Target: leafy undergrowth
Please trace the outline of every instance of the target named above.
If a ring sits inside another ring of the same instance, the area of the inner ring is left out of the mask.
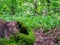
[[[34,30],[36,38],[34,44],[35,45],[60,45],[60,27],[56,27],[55,29],[47,31],[49,32],[47,33],[46,33],[41,29],[36,29]]]
[[[42,16],[37,16],[39,15],[35,16],[16,16],[18,15],[10,16],[9,15],[7,16],[4,15],[3,17],[3,14],[0,18],[8,21],[14,20],[22,22],[23,24],[28,26],[33,29],[34,28],[40,28],[51,29],[55,27],[60,25],[60,21],[58,17],[54,16],[48,16],[50,15]]]

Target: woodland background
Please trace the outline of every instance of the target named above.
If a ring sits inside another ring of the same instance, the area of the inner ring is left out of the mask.
[[[37,28],[38,30],[41,30],[39,28],[41,28],[44,29],[45,32],[48,32],[48,30],[53,30],[54,28],[56,28],[56,27],[60,27],[60,0],[0,0],[0,19],[6,20],[6,21],[13,21],[14,19],[15,21],[20,21],[24,26],[26,26],[26,27],[30,27],[28,28],[29,29],[29,28],[33,30]],[[13,44],[10,45],[18,45],[15,42]],[[28,39],[25,38],[24,40],[28,40],[29,38]],[[32,43],[29,43],[27,45],[29,44],[32,45]],[[30,32],[30,34],[33,34]],[[22,36],[22,37],[25,37],[25,36]],[[21,44],[21,45],[24,45],[24,44]],[[38,43],[41,44],[37,41]],[[3,43],[4,41],[2,41]],[[53,45],[55,45],[54,43]],[[57,30],[57,29],[56,30]],[[58,34],[57,34],[58,35]],[[21,36],[21,35],[20,36]],[[30,38],[31,38],[31,37]],[[59,38],[60,39],[60,38]],[[58,42],[58,41],[57,41]],[[26,43],[26,42],[25,42]],[[5,43],[4,43],[5,44]],[[44,43],[43,44],[44,44]],[[38,45],[38,44],[37,44]],[[48,44],[47,44],[48,45]],[[57,45],[58,45],[58,44]]]

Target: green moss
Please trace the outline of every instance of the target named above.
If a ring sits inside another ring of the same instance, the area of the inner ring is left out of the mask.
[[[15,42],[19,44],[17,45],[29,45],[27,44],[32,45],[33,45],[35,38],[35,36],[33,30],[25,25],[22,25],[22,27],[26,27],[23,29],[27,30],[27,33],[29,34],[20,33],[20,32],[15,35],[13,35],[9,38],[11,39],[15,41],[17,41]]]
[[[0,39],[0,45],[16,45],[15,41],[10,39],[8,40],[4,38]]]
[[[2,44],[4,45],[17,45],[15,44],[20,45],[25,45],[23,44],[28,45],[33,45],[35,38],[34,32],[33,32],[32,28],[27,25],[21,21],[20,23],[20,20],[16,20],[14,21],[19,21],[20,24],[22,24],[22,27],[25,28],[25,31],[26,29],[28,34],[26,34],[18,32],[18,33],[11,36],[9,40],[5,39],[0,39],[0,44],[4,43]],[[6,42],[7,42],[7,43],[6,44]]]
[[[8,45],[8,40],[4,39],[0,39],[0,45]]]
[[[21,45],[29,45],[27,44],[32,45],[33,45],[35,38],[36,37],[32,34],[30,35],[31,34],[27,35],[24,34],[20,33],[16,35],[15,35],[10,38],[11,39],[15,41],[17,41],[15,42]],[[32,35],[34,36],[32,37],[31,38]],[[21,42],[22,42],[22,43],[21,44]]]
[[[18,45],[15,43],[11,43],[8,45]]]
[[[28,45],[27,42],[22,41],[24,40],[19,40],[18,45]]]

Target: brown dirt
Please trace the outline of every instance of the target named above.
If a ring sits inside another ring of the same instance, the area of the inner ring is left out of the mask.
[[[44,29],[34,29],[35,36],[35,40],[34,45],[60,45],[60,27],[56,27],[56,28],[48,31],[48,33],[46,33],[42,30]]]

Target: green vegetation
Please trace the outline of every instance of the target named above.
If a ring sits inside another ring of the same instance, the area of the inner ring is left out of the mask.
[[[28,31],[28,35],[25,35],[26,34],[20,33],[21,34],[17,33],[16,35],[12,35],[12,37],[10,39],[13,40],[13,44],[11,40],[11,43],[8,43],[10,45],[11,44],[11,45],[28,45],[29,44],[29,45],[33,45],[33,43],[35,39],[35,36],[34,36],[33,30],[34,28],[43,28],[44,29],[44,31],[48,31],[48,29],[50,30],[50,29],[52,29],[58,26],[60,26],[60,19],[59,18],[57,18],[58,16],[49,16],[48,14],[47,16],[39,16],[37,15],[37,16],[17,16],[18,15],[10,16],[8,15],[8,16],[1,16],[1,19],[7,20],[7,21],[12,21],[15,20],[15,21],[19,21],[21,25],[22,24],[22,27],[25,27],[27,30]],[[7,44],[7,43],[5,43],[6,41],[4,42],[3,40],[4,45]],[[9,17],[8,16],[9,16]]]
[[[11,15],[13,13],[14,16],[15,14],[18,15],[34,15],[34,13],[38,15],[43,15],[50,14],[48,15],[54,14],[52,15],[59,14],[60,14],[60,0],[12,0],[14,1],[10,0],[0,0],[0,15]]]
[[[21,21],[19,22],[24,24],[22,25],[25,25],[33,29],[34,28],[44,28],[51,29],[55,27],[60,25],[60,20],[59,16],[49,16],[51,15],[43,16],[37,16],[39,15],[35,16],[19,16],[15,15],[15,16],[10,17],[12,16],[7,17],[9,16],[1,16],[1,20],[2,19],[9,21],[16,20],[17,21]]]
[[[25,30],[27,30],[28,34],[24,34],[19,32],[17,34],[13,34],[10,38],[9,40],[5,39],[2,39],[0,40],[1,42],[0,41],[1,45],[2,45],[3,42],[3,45],[9,45],[7,44],[12,45],[17,45],[15,44],[20,45],[29,45],[27,44],[32,45],[33,45],[35,38],[35,37],[34,33],[32,29],[26,25],[22,23],[21,22],[20,20],[16,20],[14,21],[19,21],[20,24],[22,24],[22,28]],[[10,19],[13,20],[13,19],[14,18]],[[10,21],[10,20],[9,19],[9,21]],[[7,42],[7,43],[6,44],[6,42]]]
[[[60,26],[60,0],[0,0],[0,19],[2,19],[8,21],[14,21],[12,20],[17,21],[21,24],[22,24],[22,27],[25,27],[28,33],[28,35],[21,33],[17,33],[16,35],[12,35],[10,39],[9,40],[5,39],[0,39],[0,45],[3,45],[1,44],[6,45],[33,45],[35,39],[35,35],[34,34],[33,29],[38,28],[43,28],[45,32],[46,31],[47,33],[47,31],[52,29],[58,26]]]
[[[28,35],[22,33],[18,33],[15,35],[13,35],[9,38],[11,39],[15,41],[17,41],[15,42],[19,45],[29,45],[27,44],[32,45],[33,45],[35,38],[34,34],[32,30],[28,28],[27,30],[28,34]]]

